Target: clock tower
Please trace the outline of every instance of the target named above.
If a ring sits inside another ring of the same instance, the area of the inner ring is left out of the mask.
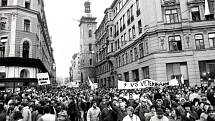
[[[84,83],[84,82],[88,83],[90,81],[88,81],[89,79],[94,83],[96,79],[95,62],[96,61],[95,44],[96,39],[95,38],[95,34],[94,34],[97,27],[96,17],[92,17],[91,10],[90,8],[91,2],[87,1],[84,3],[85,11],[85,15],[81,17],[79,26],[80,28],[80,62],[81,78],[81,82]]]

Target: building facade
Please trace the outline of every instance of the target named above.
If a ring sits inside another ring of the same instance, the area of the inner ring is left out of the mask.
[[[104,19],[96,31],[96,35],[97,59],[96,58],[97,77],[100,87],[117,87],[117,81],[121,80],[129,82],[132,81],[137,81],[149,78],[158,81],[168,81],[175,78],[179,81],[180,84],[183,79],[184,84],[190,86],[213,83],[215,78],[215,22],[214,17],[215,7],[214,0],[114,0],[111,6],[105,10]]]
[[[72,58],[74,59],[71,61],[72,66],[70,68],[70,72],[69,70],[70,74],[70,81],[73,82],[81,82],[81,78],[80,65],[80,55],[81,54],[78,53],[74,54]]]
[[[96,17],[92,17],[90,7],[91,2],[87,1],[84,3],[85,9],[85,13],[86,15],[81,17],[79,26],[80,28],[80,62],[81,78],[81,82],[88,82],[88,78],[93,82],[95,82],[96,78],[95,65],[95,36],[94,31],[95,33],[97,23],[96,21]]]
[[[43,0],[0,0],[0,85],[1,89],[12,88],[35,87],[37,86],[37,73],[44,73],[48,72],[51,82],[55,84],[56,76],[56,72],[55,63],[53,55],[53,49],[51,46],[51,41],[46,21],[46,19]]]

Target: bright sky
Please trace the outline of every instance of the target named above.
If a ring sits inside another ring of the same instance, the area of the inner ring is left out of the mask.
[[[84,2],[87,0],[44,0],[46,17],[49,31],[50,35],[52,38],[52,46],[54,50],[54,56],[56,64],[57,72],[57,77],[68,77],[69,75],[69,66],[71,65],[72,55],[75,53],[79,52],[80,48],[79,43],[80,39],[79,22],[74,20],[80,20],[81,16],[85,15],[84,12]],[[104,15],[104,10],[109,7],[113,1],[114,0],[90,0],[91,4],[91,12],[93,16],[93,17],[97,17],[97,23],[98,21],[97,27],[102,20]]]

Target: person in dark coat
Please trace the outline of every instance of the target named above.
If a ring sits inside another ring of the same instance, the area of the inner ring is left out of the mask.
[[[142,99],[139,105],[135,108],[134,113],[135,115],[136,113],[137,117],[138,115],[141,121],[145,121],[145,113],[149,113],[150,111],[149,106],[147,104],[147,100],[146,99]]]
[[[126,106],[126,102],[122,102],[118,105],[120,106],[118,107],[112,104],[114,103],[112,102],[110,103],[111,107],[116,114],[117,116],[117,121],[122,121],[125,116],[127,115]]]
[[[77,121],[78,119],[79,113],[78,115],[79,112],[77,104],[75,99],[71,98],[71,101],[68,106],[68,110],[67,111],[71,121]]]
[[[114,119],[115,115],[115,114],[110,105],[110,103],[107,103],[107,107],[104,108],[101,113],[101,121],[116,121],[116,119]]]

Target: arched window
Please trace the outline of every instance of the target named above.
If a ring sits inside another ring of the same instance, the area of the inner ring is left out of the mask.
[[[20,78],[28,78],[29,76],[29,71],[25,69],[21,70],[20,74]]]
[[[29,42],[28,41],[24,41],[23,44],[23,53],[22,54],[23,58],[29,58],[29,47],[30,49]]]

